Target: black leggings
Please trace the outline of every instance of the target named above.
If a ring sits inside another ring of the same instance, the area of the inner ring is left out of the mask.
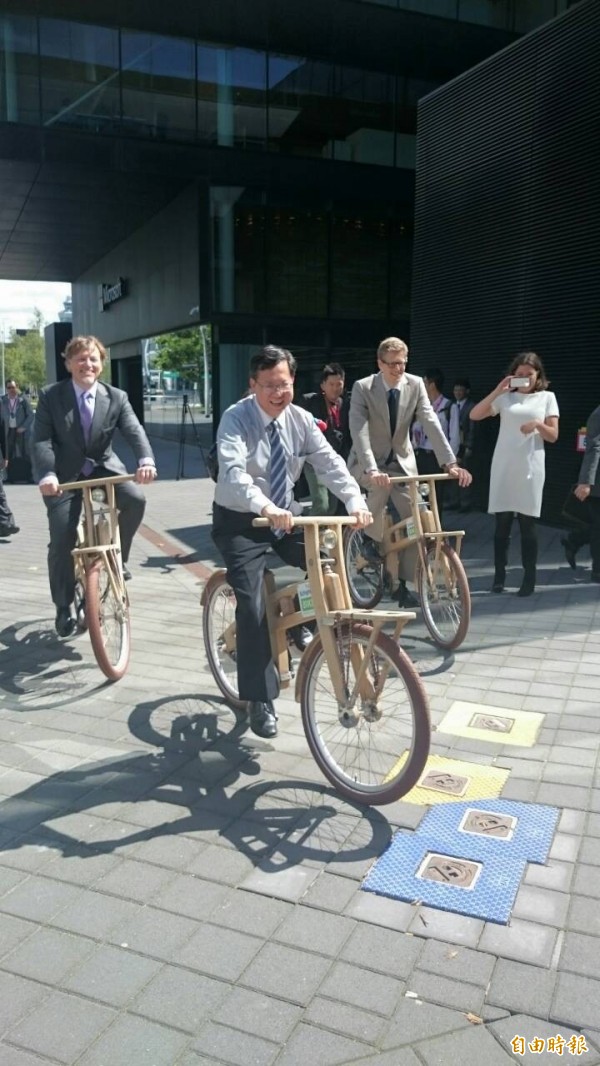
[[[536,521],[533,516],[517,513],[519,524],[522,544],[537,544]],[[496,521],[495,538],[499,541],[507,541],[510,537],[512,527],[514,518],[514,512],[496,512]]]

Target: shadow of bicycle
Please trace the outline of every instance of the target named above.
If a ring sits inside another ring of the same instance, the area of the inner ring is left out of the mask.
[[[247,733],[246,717],[236,716],[220,698],[206,695],[183,695],[147,701],[137,706],[128,720],[133,736],[153,747],[150,752],[120,755],[56,773],[0,803],[0,822],[4,839],[3,852],[31,844],[83,859],[114,852],[123,855],[135,848],[135,858],[144,860],[143,843],[164,836],[182,835],[213,842],[220,837],[266,871],[277,871],[306,862],[322,864],[373,861],[389,843],[393,831],[381,812],[348,802],[328,786],[302,780],[261,780],[260,751],[262,742]],[[93,815],[86,829],[83,811]],[[247,777],[258,779],[251,784],[244,782]],[[153,823],[148,825],[147,804]]]

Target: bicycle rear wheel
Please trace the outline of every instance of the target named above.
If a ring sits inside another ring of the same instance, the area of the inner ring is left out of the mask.
[[[245,709],[247,703],[239,698],[236,652],[236,624],[235,620],[237,603],[235,593],[227,581],[226,574],[222,573],[207,589],[203,612],[203,636],[209,665],[218,687],[232,708],[239,710]]]
[[[396,800],[410,791],[422,774],[429,751],[430,725],[427,697],[419,676],[407,656],[388,635],[379,633],[368,655],[366,681],[374,691],[370,699],[357,696],[353,706],[339,707],[332,682],[328,663],[320,636],[316,636],[304,655],[301,664],[301,713],[308,744],[317,764],[328,780],[347,798],[370,805],[382,805]],[[372,633],[371,627],[361,624],[344,625],[338,634],[337,647],[349,700],[355,683],[356,672],[367,651]]]
[[[88,627],[93,650],[98,666],[109,680],[116,681],[123,676],[128,666],[130,654],[130,627],[129,604],[126,590],[121,597],[115,591],[111,582],[108,570],[109,562],[99,558],[89,568],[86,574],[85,607]]]
[[[417,563],[415,579],[417,592],[421,603],[425,625],[438,646],[447,650],[456,649],[464,640],[469,628],[471,613],[471,601],[468,581],[461,561],[455,550],[447,544],[442,544],[440,553],[436,562],[436,545],[431,545],[426,548],[427,560],[427,568],[424,568],[420,556]]]
[[[378,565],[370,561],[363,553],[363,532],[359,529],[347,526],[344,532],[343,544],[344,550],[344,557],[351,599],[354,606],[369,609],[377,605],[381,599],[383,592],[383,561]]]

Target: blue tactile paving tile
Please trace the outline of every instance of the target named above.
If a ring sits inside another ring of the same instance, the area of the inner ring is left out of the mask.
[[[518,887],[528,862],[545,863],[552,842],[559,813],[558,808],[501,800],[469,802],[439,805],[429,812],[416,832],[399,831],[386,851],[376,862],[363,882],[362,889],[408,902],[419,901],[432,907],[503,924],[508,922]],[[416,876],[429,853],[481,863],[481,869],[474,883],[469,887],[433,881]],[[492,813],[516,819],[512,837],[507,840],[462,831],[460,827],[467,812],[472,810]]]

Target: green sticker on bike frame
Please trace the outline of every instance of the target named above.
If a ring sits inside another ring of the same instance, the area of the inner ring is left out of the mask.
[[[309,583],[299,584],[297,591],[300,612],[304,615],[314,615],[314,607]]]

